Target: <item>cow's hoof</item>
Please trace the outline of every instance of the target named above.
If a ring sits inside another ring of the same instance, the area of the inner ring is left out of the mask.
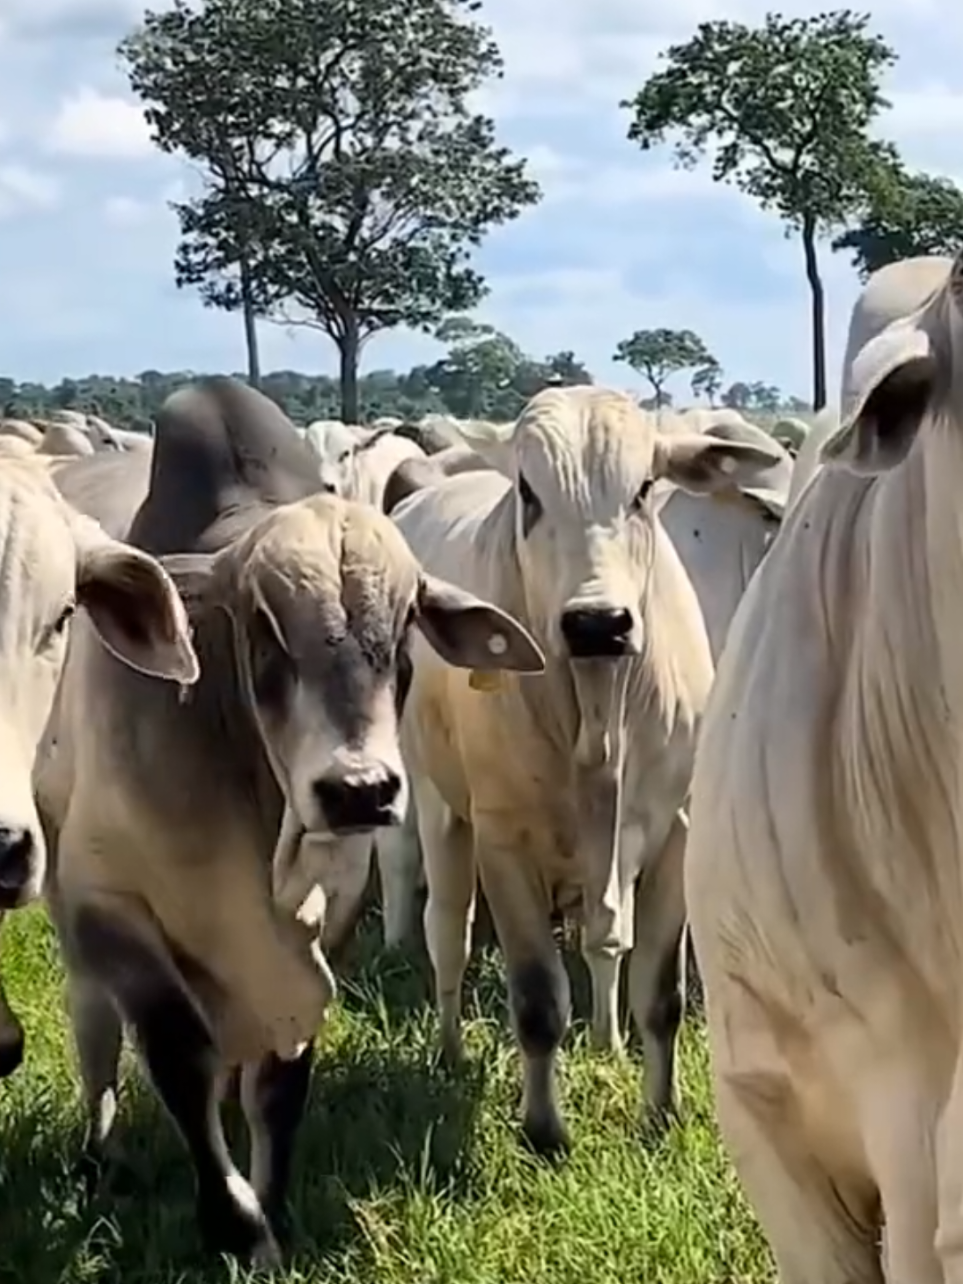
[[[0,1078],[4,1078],[13,1074],[23,1062],[24,1057],[25,1039],[22,1030],[15,1034],[4,1038],[0,1045]]]
[[[207,1251],[214,1255],[227,1254],[244,1263],[259,1267],[272,1267],[280,1265],[282,1259],[280,1249],[263,1211],[258,1208],[251,1192],[247,1192],[249,1199],[236,1199],[225,1189],[203,1195],[198,1199],[197,1216],[201,1237]]]
[[[523,1125],[523,1134],[528,1144],[535,1153],[542,1158],[557,1161],[565,1159],[571,1151],[571,1140],[565,1127],[557,1117],[527,1118]]]
[[[650,1105],[643,1114],[641,1122],[641,1134],[644,1145],[656,1146],[662,1143],[673,1124],[678,1120],[678,1113],[674,1104],[667,1105]]]
[[[121,1199],[132,1197],[144,1192],[145,1182],[143,1174],[132,1165],[124,1160],[107,1154],[89,1146],[83,1150],[74,1167],[74,1176],[82,1183],[87,1200],[91,1200],[101,1193]]]

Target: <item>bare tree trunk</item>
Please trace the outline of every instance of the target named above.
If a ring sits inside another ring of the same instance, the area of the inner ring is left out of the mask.
[[[246,254],[240,259],[240,280],[248,372],[248,383],[257,390],[260,386],[260,368],[256,319],[248,260]]]
[[[802,234],[807,279],[810,287],[811,295],[812,347],[813,371],[813,409],[818,412],[826,406],[825,309],[824,292],[818,266],[815,238],[815,221],[807,214],[803,219]]]
[[[340,368],[341,418],[345,424],[355,424],[359,422],[360,412],[358,386],[358,370],[360,351],[360,343],[357,326],[353,317],[346,321],[343,332],[338,341]]]

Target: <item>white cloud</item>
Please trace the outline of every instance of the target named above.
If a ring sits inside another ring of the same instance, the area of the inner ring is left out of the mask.
[[[933,84],[920,87],[911,91],[897,91],[890,94],[893,112],[884,119],[883,128],[891,124],[895,133],[905,136],[959,131],[963,124],[963,92],[954,91],[942,85]]]
[[[85,86],[63,100],[52,123],[47,141],[48,150],[80,156],[107,158],[128,158],[152,155],[154,149],[142,109],[128,99],[106,94]]]
[[[98,35],[128,25],[142,15],[144,5],[138,0],[3,0],[4,19],[12,35],[41,36],[68,32],[75,35]]]
[[[152,210],[145,202],[128,196],[121,196],[108,197],[103,204],[103,213],[107,222],[115,226],[128,226],[140,223],[150,216]]]
[[[0,165],[0,216],[6,216],[30,209],[43,210],[53,208],[58,202],[59,186],[53,178],[14,162]]]

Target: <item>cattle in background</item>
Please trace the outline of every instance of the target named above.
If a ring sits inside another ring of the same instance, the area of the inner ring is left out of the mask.
[[[437,665],[423,646],[413,648],[414,675],[403,727],[404,758],[411,774],[428,884],[426,935],[435,975],[444,1046],[451,1058],[460,1055],[460,1005],[478,872],[506,958],[512,1014],[524,1062],[524,1127],[535,1147],[547,1152],[566,1146],[566,1133],[555,1098],[555,1060],[569,1015],[569,986],[550,931],[552,909],[582,910],[583,950],[593,981],[593,1030],[598,1044],[619,1045],[618,976],[621,958],[629,951],[629,1001],[644,1044],[648,1111],[663,1120],[674,1104],[674,1047],[681,1014],[679,948],[685,917],[682,890],[683,817],[695,739],[713,673],[709,644],[694,590],[652,507],[652,488],[663,477],[699,493],[748,481],[777,457],[778,447],[657,431],[653,419],[622,394],[582,387],[539,392],[510,430],[477,424],[461,431],[490,467],[416,490],[391,515],[425,566],[502,606],[528,626],[548,658],[545,676],[534,680],[507,674],[494,685]]]

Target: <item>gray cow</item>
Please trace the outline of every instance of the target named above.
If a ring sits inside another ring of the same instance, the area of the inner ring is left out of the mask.
[[[278,907],[271,893],[282,813],[294,815],[303,832],[331,846],[401,818],[407,797],[397,732],[407,679],[407,646],[415,629],[445,661],[478,669],[540,670],[544,658],[524,630],[500,610],[423,572],[395,526],[378,511],[322,494],[313,456],[272,402],[231,379],[211,379],[172,395],[158,417],[149,491],[130,529],[130,542],[165,560],[188,606],[201,673],[196,686],[183,692],[125,669],[85,630],[72,639],[56,710],[35,776],[38,798],[55,853],[47,894],[68,970],[72,1017],[89,1112],[86,1156],[96,1174],[114,1121],[122,1022],[129,1026],[153,1084],[190,1150],[197,1179],[197,1217],[208,1246],[262,1263],[276,1263],[291,1157],[308,1087],[313,1037],[335,990],[312,928]],[[249,1180],[243,1179],[229,1156],[217,1107],[227,1076],[237,1070],[252,1144]]]

